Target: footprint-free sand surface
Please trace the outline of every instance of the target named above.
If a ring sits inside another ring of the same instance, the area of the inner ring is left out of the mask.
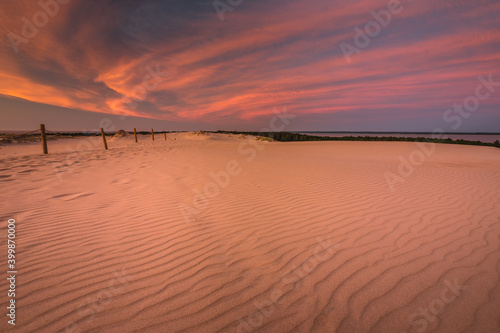
[[[7,219],[16,219],[16,327],[7,324],[7,273],[0,279],[2,318],[0,331],[39,332],[457,332],[500,332],[500,148],[436,144],[430,156],[414,153],[421,150],[415,143],[393,142],[256,142],[254,137],[221,134],[199,135],[176,133],[166,141],[160,133],[152,143],[150,136],[140,136],[137,145],[130,136],[108,140],[109,150],[104,151],[100,140],[84,143],[80,139],[49,141],[49,155],[40,156],[40,145],[9,145],[0,148],[0,201],[2,265],[6,269]],[[398,175],[399,158],[424,157],[420,165],[400,169],[405,176]],[[386,177],[388,172],[399,177],[391,190]]]

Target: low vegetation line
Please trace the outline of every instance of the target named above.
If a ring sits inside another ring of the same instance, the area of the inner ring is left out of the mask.
[[[486,146],[500,148],[500,143],[497,139],[494,143],[490,143],[478,141],[463,140],[463,139],[454,140],[450,138],[442,139],[444,138],[433,138],[417,137],[413,138],[409,137],[397,137],[391,136],[387,137],[369,136],[347,136],[339,137],[317,136],[286,132],[266,132],[262,133],[258,132],[221,131],[220,131],[214,132],[216,133],[234,134],[243,135],[250,135],[267,137],[281,142],[302,141],[393,141],[416,142],[428,142],[448,144],[474,145],[477,146]]]

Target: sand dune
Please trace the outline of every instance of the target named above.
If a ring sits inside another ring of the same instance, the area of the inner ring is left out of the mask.
[[[38,145],[2,146],[0,172],[2,221],[13,218],[17,220],[18,280],[16,332],[461,332],[500,332],[500,150],[494,148],[436,144],[436,150],[391,190],[385,176],[387,172],[397,174],[398,156],[409,157],[418,147],[413,143],[391,142],[256,142],[254,137],[176,133],[165,142],[162,133],[153,143],[149,136],[140,136],[138,145],[130,135],[112,140],[106,152],[99,143],[86,145],[86,152],[73,153],[78,143],[74,140],[62,140],[49,144],[50,155],[40,156]],[[1,241],[6,242],[6,222],[1,222]],[[4,317],[0,331],[10,328]],[[2,278],[1,289],[8,290],[6,280]]]

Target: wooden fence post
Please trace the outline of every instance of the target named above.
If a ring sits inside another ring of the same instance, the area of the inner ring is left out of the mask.
[[[105,134],[103,128],[99,129],[101,130],[101,134],[102,136],[105,149],[107,150],[108,148],[106,141]]]
[[[134,133],[135,140],[136,144],[138,142],[137,137],[137,135],[136,128],[133,129]]]
[[[151,129],[152,141],[154,141],[154,132],[153,128]]]
[[[167,140],[166,133],[164,133],[165,142]]]
[[[48,154],[48,151],[46,139],[45,126],[44,124],[40,124],[41,140],[42,142],[43,154]]]

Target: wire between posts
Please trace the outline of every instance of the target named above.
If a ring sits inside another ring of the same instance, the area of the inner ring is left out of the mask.
[[[13,133],[11,134],[15,136],[19,136],[31,134],[41,131],[38,129],[37,130],[21,133]],[[10,133],[5,133],[8,134]]]

